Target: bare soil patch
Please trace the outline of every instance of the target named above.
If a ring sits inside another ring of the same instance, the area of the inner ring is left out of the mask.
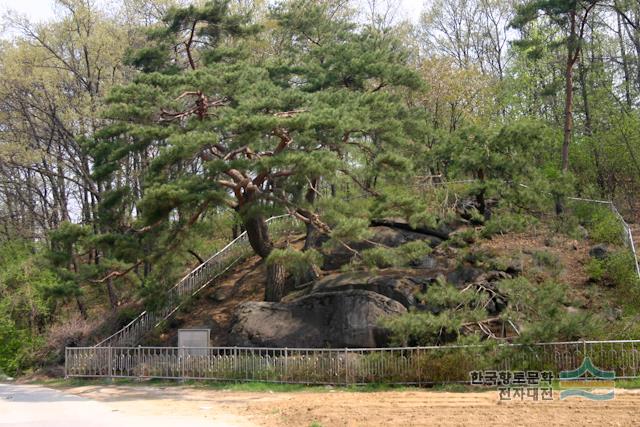
[[[523,262],[525,270],[532,268],[530,255],[537,251],[545,251],[557,257],[560,261],[562,269],[557,280],[575,287],[582,287],[589,278],[583,267],[589,259],[589,250],[593,244],[586,240],[575,240],[561,234],[553,232],[541,225],[534,231],[523,233],[511,233],[503,235],[494,235],[488,240],[481,242],[480,248],[488,250],[499,256],[520,258]]]
[[[309,426],[313,424],[327,426],[457,426],[567,425],[622,426],[637,425],[640,414],[640,390],[617,390],[615,400],[604,402],[577,400],[534,402],[499,402],[497,391],[457,393],[424,390],[371,392],[355,392],[333,389],[322,392],[243,392],[180,387],[83,386],[65,390],[71,393],[107,403],[115,410],[134,415],[155,414],[202,416],[212,420],[223,419],[235,425],[280,426]]]

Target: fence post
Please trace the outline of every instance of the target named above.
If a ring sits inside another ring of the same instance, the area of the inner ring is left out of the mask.
[[[138,345],[136,353],[137,355],[137,366],[138,380],[141,380],[143,367],[142,363],[141,352],[141,347],[142,346]]]
[[[422,370],[420,354],[420,347],[418,347],[416,351],[417,355],[416,359],[415,360],[415,365],[418,372],[418,387],[421,387],[422,379]]]
[[[289,348],[285,347],[284,352],[284,374],[285,378],[283,378],[284,381],[288,381],[288,349]]]
[[[68,353],[69,355],[68,347],[65,347],[65,359],[64,374],[64,378],[67,379],[68,377],[68,362],[69,358]]]
[[[113,381],[112,372],[112,356],[113,358],[112,352],[112,348],[110,345],[108,348],[108,365],[107,363],[108,369],[108,374],[109,382],[111,382]]]
[[[344,352],[345,360],[345,386],[348,386],[349,382],[348,377],[348,348],[345,347],[345,354]]]
[[[233,351],[233,369],[235,382],[237,383],[240,378],[238,377],[240,376],[238,370],[237,350],[237,346],[234,346]]]
[[[185,362],[187,354],[187,353],[184,348],[180,347],[178,351],[179,352],[179,356],[181,371],[181,382],[185,382]]]

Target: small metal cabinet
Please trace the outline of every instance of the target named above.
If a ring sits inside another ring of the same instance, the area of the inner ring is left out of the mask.
[[[208,350],[210,343],[210,329],[178,329],[178,346],[180,349],[180,356],[205,356],[208,354]]]

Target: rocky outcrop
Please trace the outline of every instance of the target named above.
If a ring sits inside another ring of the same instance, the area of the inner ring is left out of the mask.
[[[426,244],[434,247],[441,243],[445,234],[438,232],[438,236],[424,232],[413,231],[397,227],[381,226],[369,227],[373,235],[368,241],[354,242],[349,242],[350,247],[358,251],[373,248],[376,244],[381,244],[387,247],[397,247],[409,242],[419,240],[424,240]],[[324,254],[324,261],[322,269],[326,271],[336,270],[350,262],[354,256],[353,252],[343,247],[338,247],[330,250],[323,250]],[[323,243],[322,238],[318,243]]]
[[[488,293],[486,308],[490,314],[496,315],[506,308],[506,300],[496,292],[496,283],[512,276],[504,271],[483,271],[469,267],[459,268],[453,271],[431,270],[386,270],[375,273],[363,271],[329,275],[320,279],[278,303],[266,302],[248,302],[241,305],[236,311],[234,324],[231,331],[231,344],[241,346],[310,347],[372,347],[386,345],[387,333],[380,325],[380,320],[385,317],[403,314],[411,309],[439,314],[444,308],[428,301],[421,302],[416,296],[425,292],[437,280],[453,279],[454,284],[460,287],[475,286],[479,291]]]
[[[239,346],[290,347],[372,347],[387,345],[388,332],[380,326],[382,318],[400,315],[410,310],[427,311],[437,314],[448,308],[435,301],[423,301],[417,295],[427,292],[434,282],[447,282],[462,290],[488,294],[485,306],[490,315],[497,315],[506,308],[506,301],[499,293],[496,286],[499,281],[517,275],[521,266],[506,266],[503,271],[489,270],[467,263],[457,263],[450,250],[435,250],[430,254],[414,262],[410,268],[404,268],[336,273],[331,272],[350,262],[354,253],[340,246],[329,250],[319,247],[324,256],[323,271],[329,274],[290,293],[280,302],[246,302],[237,308],[230,334],[230,344]],[[373,236],[369,241],[349,243],[352,248],[361,251],[375,246],[373,242],[389,247],[397,247],[411,241],[423,240],[425,245],[437,246],[447,235],[447,231],[426,229],[412,230],[410,226],[397,220],[384,220],[371,228]],[[225,295],[215,295],[217,299]]]
[[[602,260],[606,259],[609,254],[609,250],[607,246],[602,244],[600,244],[593,246],[589,251],[589,255],[594,258],[600,260]]]
[[[424,287],[421,286],[405,274],[398,273],[394,274],[377,275],[367,272],[353,272],[327,276],[315,282],[310,289],[310,293],[337,292],[343,292],[351,290],[361,290],[373,292],[387,297],[402,304],[404,307],[408,308],[416,304],[415,294],[421,291]]]
[[[407,310],[403,305],[390,298],[372,291],[356,289],[340,291],[319,292],[311,294],[289,303],[249,302],[242,304],[236,312],[236,320],[231,331],[231,344],[239,346],[300,347],[373,347],[386,345],[387,335],[385,330],[378,325],[381,317],[404,314]]]

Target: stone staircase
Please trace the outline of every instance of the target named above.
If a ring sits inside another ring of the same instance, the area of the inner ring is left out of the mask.
[[[212,283],[239,261],[247,257],[252,252],[246,232],[244,232],[218,252],[190,272],[168,291],[166,302],[163,308],[154,312],[144,311],[129,323],[115,333],[96,344],[95,347],[129,347],[134,346],[148,333],[176,312],[184,301]],[[284,235],[299,225],[294,218],[288,215],[282,215],[267,219],[271,236],[275,238]]]

